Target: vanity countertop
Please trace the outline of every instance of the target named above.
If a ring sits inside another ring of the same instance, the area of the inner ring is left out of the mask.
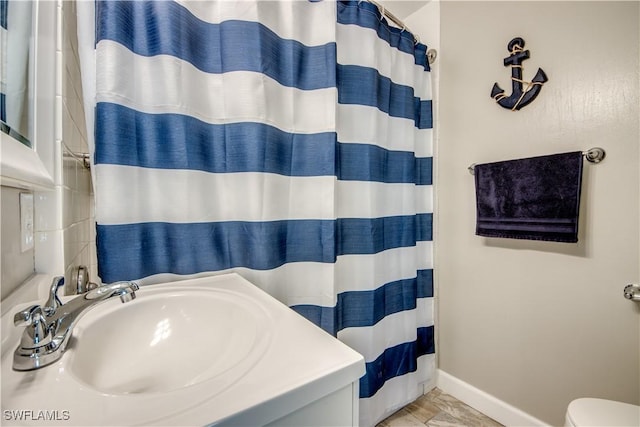
[[[203,425],[211,424],[232,425],[264,425],[279,419],[345,387],[351,387],[353,398],[357,401],[358,380],[364,373],[364,361],[362,356],[237,274],[227,274],[141,287],[133,303],[145,301],[145,294],[151,298],[152,292],[178,292],[182,289],[204,289],[208,287],[249,300],[264,313],[263,320],[267,337],[256,349],[260,354],[251,356],[251,364],[242,375],[223,385],[215,384],[216,378],[208,379],[196,384],[166,393],[107,393],[95,389],[79,380],[70,364],[74,362],[75,349],[72,344],[60,360],[49,366],[29,372],[12,371],[12,353],[17,344],[20,331],[12,325],[14,310],[3,310],[2,323],[3,336],[2,361],[2,412],[23,410],[35,412],[32,417],[39,411],[54,411],[59,418],[48,421],[53,425]],[[117,301],[107,302],[91,310],[78,323],[74,335],[81,344],[85,327],[96,322],[109,310],[113,311],[130,304],[121,304]],[[5,416],[3,425],[42,425],[42,420],[8,421]],[[202,395],[217,387],[217,392],[202,402]],[[216,351],[212,346],[210,356],[215,359]],[[39,304],[45,300],[38,294]]]

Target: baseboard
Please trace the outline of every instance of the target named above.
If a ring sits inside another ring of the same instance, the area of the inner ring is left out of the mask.
[[[501,400],[457,378],[439,369],[436,384],[439,389],[483,413],[506,426],[517,426],[521,427],[526,426],[548,427],[548,424]]]

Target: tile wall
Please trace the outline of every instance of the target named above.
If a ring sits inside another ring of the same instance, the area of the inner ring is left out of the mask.
[[[59,3],[59,14],[61,21],[59,65],[61,86],[59,107],[61,114],[61,143],[63,168],[62,185],[63,215],[62,227],[63,231],[65,277],[69,279],[72,268],[81,265],[88,266],[92,275],[92,279],[96,281],[97,264],[95,256],[95,227],[93,219],[93,197],[90,170],[85,166],[83,160],[76,155],[89,153],[80,73],[77,34],[76,3],[72,0]]]
[[[88,152],[87,136],[83,103],[78,51],[77,46],[75,1],[58,2],[57,13],[56,80],[55,120],[56,124],[56,162],[55,191],[35,191],[35,226],[36,232],[35,271],[55,275],[63,274],[69,282],[73,267],[84,265],[89,267],[92,281],[96,281],[97,264],[95,253],[95,228],[93,220],[93,199],[90,170],[85,167],[81,155]]]

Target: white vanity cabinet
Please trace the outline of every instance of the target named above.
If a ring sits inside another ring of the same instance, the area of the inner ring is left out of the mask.
[[[291,427],[308,426],[312,427],[335,426],[358,426],[358,383],[353,383],[345,387],[311,403],[283,417],[268,424],[269,427]]]

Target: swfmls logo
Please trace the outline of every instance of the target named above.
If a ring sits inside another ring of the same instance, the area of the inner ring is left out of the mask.
[[[70,410],[3,410],[3,417],[5,421],[66,421],[70,420]]]

